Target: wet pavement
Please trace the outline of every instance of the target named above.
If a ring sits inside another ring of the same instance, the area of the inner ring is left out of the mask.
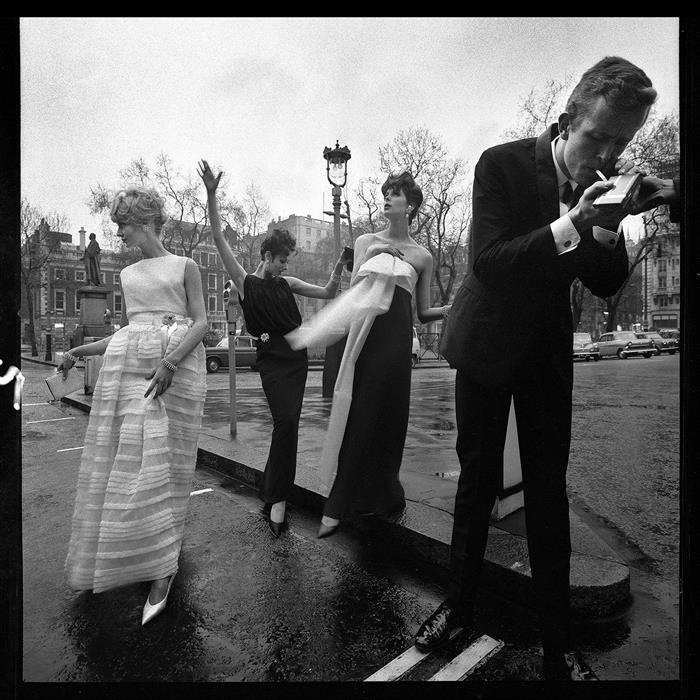
[[[213,489],[191,497],[180,569],[166,612],[145,628],[140,627],[140,613],[148,588],[145,584],[96,595],[68,591],[62,575],[80,451],[88,416],[64,404],[47,405],[40,381],[49,368],[26,362],[22,369],[27,377],[23,410],[24,602],[24,679],[40,681],[219,681],[362,680],[410,646],[414,630],[443,596],[444,572],[417,560],[408,562],[370,532],[347,530],[326,541],[315,539],[318,514],[299,507],[290,510],[291,530],[274,541],[259,513],[260,504],[253,489],[214,469],[199,467],[191,490]],[[575,366],[574,441],[569,476],[572,505],[583,520],[629,567],[633,604],[613,617],[575,627],[575,640],[602,680],[674,679],[678,677],[678,615],[677,570],[678,358],[664,357],[649,360],[609,361]],[[455,487],[453,372],[443,366],[421,367],[413,373],[413,400],[407,452],[411,475],[405,482],[408,496],[420,485],[420,500],[451,510],[450,496],[443,489]],[[525,680],[538,678],[540,657],[536,622],[529,608],[482,589],[476,625],[506,645],[471,677],[484,680]],[[208,375],[207,430],[220,433],[227,428],[227,373]],[[258,375],[244,371],[237,374],[240,416],[251,414],[269,422]],[[331,404],[320,396],[321,372],[310,371],[302,421],[323,428]],[[458,641],[405,680],[424,679],[465,641]]]

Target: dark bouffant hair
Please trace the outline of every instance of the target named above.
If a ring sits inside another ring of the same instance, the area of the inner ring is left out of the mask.
[[[381,187],[382,196],[386,196],[388,191],[402,192],[406,198],[408,204],[413,205],[413,208],[409,215],[408,220],[409,225],[410,225],[423,201],[423,194],[421,188],[417,185],[410,172],[405,171],[397,175],[390,175]]]
[[[611,107],[627,111],[650,106],[656,101],[657,93],[647,75],[639,68],[625,59],[615,56],[609,56],[602,59],[584,73],[568,99],[565,109],[574,125],[588,112],[595,101],[602,96]]]
[[[261,258],[265,258],[265,253],[269,251],[273,259],[279,255],[289,256],[296,249],[296,243],[294,238],[287,229],[274,229],[263,241],[261,245],[260,252]]]

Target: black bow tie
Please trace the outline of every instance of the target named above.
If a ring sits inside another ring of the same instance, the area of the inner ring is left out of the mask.
[[[573,190],[571,184],[567,179],[563,187],[561,195],[561,202],[564,203],[571,210],[577,204],[584,190],[584,186],[578,185]]]

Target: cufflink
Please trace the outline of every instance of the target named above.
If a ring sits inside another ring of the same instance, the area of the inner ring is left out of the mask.
[[[610,245],[615,245],[616,239],[614,238],[610,238],[608,242],[609,242]]]
[[[567,248],[571,246],[571,242],[570,240],[566,240],[563,244],[565,248]]]

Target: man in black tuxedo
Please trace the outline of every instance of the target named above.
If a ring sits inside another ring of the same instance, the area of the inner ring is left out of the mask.
[[[473,191],[472,267],[457,293],[448,318],[441,351],[456,372],[457,451],[461,470],[455,503],[448,598],[418,629],[415,645],[427,651],[444,644],[455,626],[471,627],[475,592],[483,560],[490,517],[502,478],[503,454],[510,403],[514,401],[518,429],[530,563],[541,624],[545,679],[574,679],[568,639],[570,542],[566,473],[570,443],[573,374],[570,285],[577,276],[595,295],[604,298],[615,294],[629,274],[624,235],[616,232],[626,211],[597,209],[592,202],[613,185],[598,178],[596,169],[607,175],[634,172],[636,167],[619,156],[645,121],[657,94],[644,72],[624,59],[607,56],[583,74],[558,121],[538,138],[527,138],[486,149],[475,167]]]

